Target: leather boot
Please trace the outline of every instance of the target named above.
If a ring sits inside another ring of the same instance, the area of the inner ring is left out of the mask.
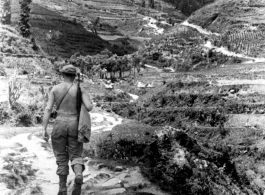
[[[75,172],[75,177],[74,188],[72,192],[72,195],[80,195],[81,193],[81,189],[83,182],[83,174],[82,176],[83,169],[83,165],[77,164],[73,166],[74,174]]]
[[[73,167],[73,168],[75,175],[75,184],[78,185],[82,185],[83,183],[83,174],[82,176],[83,169],[83,165],[79,164],[75,164]]]
[[[74,184],[74,189],[73,187],[72,195],[81,195],[81,186],[83,185]]]
[[[67,195],[67,185],[66,187],[67,179],[67,175],[59,175],[59,181],[60,179],[59,184],[59,191],[57,195]]]

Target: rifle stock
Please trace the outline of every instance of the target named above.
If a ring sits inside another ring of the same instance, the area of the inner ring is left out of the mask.
[[[82,94],[80,84],[80,73],[78,73],[78,78],[77,93],[77,104],[78,118],[78,122],[79,120],[81,110],[82,100]]]

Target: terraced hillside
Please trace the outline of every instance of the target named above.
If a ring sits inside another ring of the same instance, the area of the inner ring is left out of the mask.
[[[265,93],[264,89],[265,81],[264,63],[257,64],[231,64],[205,71],[186,72],[176,73],[158,73],[153,75],[158,81],[162,77],[166,77],[172,79],[164,84],[158,82],[156,87],[149,90],[146,94],[142,95],[136,103],[132,103],[127,106],[113,103],[112,107],[116,113],[135,119],[152,126],[155,128],[167,125],[176,128],[175,132],[183,131],[199,145],[199,149],[192,146],[194,142],[183,137],[179,139],[178,144],[185,145],[186,150],[192,149],[192,155],[200,150],[198,159],[206,161],[209,167],[200,169],[206,174],[204,177],[209,179],[205,184],[211,182],[210,192],[225,194],[262,194],[265,189],[264,148],[264,133]],[[172,194],[176,194],[180,187],[173,188],[170,184],[170,178],[164,177],[160,179],[156,178],[151,179],[159,183],[163,190],[171,190]],[[185,185],[190,182],[194,185],[196,184],[191,175]],[[222,178],[227,178],[225,183],[218,175],[219,173],[223,174]],[[214,165],[220,172],[211,172]],[[196,181],[200,181],[200,176],[196,175]],[[157,171],[161,170],[161,165],[157,166]],[[144,73],[148,81],[148,73]],[[192,175],[197,173],[194,169]],[[203,189],[199,187],[198,192]],[[197,194],[192,191],[190,194]],[[187,159],[191,160],[187,155]]]
[[[85,30],[83,26],[75,21],[67,18],[59,14],[40,5],[34,3],[32,4],[31,19],[31,28],[33,36],[35,37],[42,50],[49,55],[53,56],[60,55],[58,56],[68,57],[72,55],[77,52],[81,52],[83,54],[94,54],[99,52],[110,46],[110,44],[99,37]],[[12,1],[12,22],[17,25],[19,14],[19,6],[18,1]]]
[[[83,54],[94,54],[99,52],[106,48],[120,55],[131,53],[137,50],[139,45],[145,40],[162,32],[157,32],[156,24],[162,29],[167,29],[171,26],[166,23],[171,16],[176,21],[180,22],[187,18],[171,5],[166,3],[163,4],[163,10],[159,11],[157,9],[143,8],[139,7],[140,3],[137,1],[133,3],[129,1],[114,0],[106,1],[102,0],[92,1],[77,1],[52,0],[44,1],[34,0],[32,4],[31,17],[30,23],[31,23],[33,35],[37,38],[38,43],[47,54],[54,56],[59,55],[67,58],[79,50]],[[11,4],[11,15],[13,24],[17,24],[19,17],[19,2],[13,0]],[[98,24],[95,29],[94,22],[99,18]],[[152,17],[159,20],[152,19],[152,21],[147,17]],[[97,35],[93,32],[97,29]],[[129,37],[129,41],[125,42]],[[160,23],[160,20],[165,23]]]
[[[222,38],[221,45],[229,48],[229,49],[238,53],[245,53],[252,56],[264,57],[264,29],[265,25],[264,14],[265,9],[264,7],[265,1],[263,0],[254,1],[250,0],[231,0],[227,1],[223,0],[218,0],[211,4],[210,4],[195,12],[188,18],[189,22],[196,24],[214,32],[221,34]]]

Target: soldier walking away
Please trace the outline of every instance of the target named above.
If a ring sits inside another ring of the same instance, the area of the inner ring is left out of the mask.
[[[55,103],[57,107],[57,115],[51,135],[51,139],[52,143],[53,151],[56,158],[56,162],[58,166],[56,174],[59,176],[59,191],[57,195],[67,195],[67,177],[69,173],[69,168],[68,163],[70,159],[71,163],[71,167],[75,174],[75,183],[72,195],[81,195],[81,186],[83,183],[83,172],[85,168],[82,155],[83,147],[83,143],[78,141],[78,123],[79,115],[77,106],[78,102],[77,98],[78,90],[78,85],[74,84],[74,81],[77,73],[77,69],[72,65],[66,65],[59,71],[63,74],[64,82],[60,84],[53,87],[50,93],[49,98],[46,109],[44,114],[43,125],[44,129],[43,136],[44,140],[48,142],[50,137],[48,133],[47,128],[54,104]],[[88,94],[81,88],[81,93],[80,98],[87,111],[92,111],[93,106]]]

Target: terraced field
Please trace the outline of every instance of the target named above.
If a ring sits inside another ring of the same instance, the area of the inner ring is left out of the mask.
[[[234,164],[239,178],[243,177],[252,182],[248,187],[252,188],[253,186],[261,192],[265,191],[265,170],[263,165],[265,161],[263,157],[264,148],[265,110],[265,80],[264,63],[257,63],[253,64],[231,64],[205,71],[169,73],[156,73],[157,80],[164,78],[168,78],[167,84],[157,83],[156,88],[156,92],[151,95],[143,95],[137,105],[139,106],[136,118],[145,123],[155,126],[171,125],[176,128],[183,129],[190,136],[198,141],[198,143],[210,150],[223,151],[221,148],[229,148],[229,157]],[[255,153],[251,152],[255,149]],[[238,194],[246,194],[242,192]],[[261,194],[257,192],[253,194]]]
[[[89,1],[74,0],[76,1],[50,0],[46,1],[34,0],[32,6],[30,24],[31,22],[33,36],[36,38],[38,44],[47,55],[54,56],[58,55],[64,57],[68,57],[79,51],[83,54],[87,54],[92,55],[98,53],[106,48],[115,52],[118,50],[118,54],[122,54],[131,53],[137,50],[138,46],[144,41],[155,35],[156,28],[146,25],[149,21],[143,21],[144,17],[148,16],[157,18],[163,15],[167,16],[161,20],[167,21],[168,15],[173,14],[179,15],[179,21],[186,19],[169,4],[164,4],[164,7],[167,11],[167,13],[147,8],[141,9],[138,7],[140,2],[132,3],[129,1],[114,0],[106,1],[103,0]],[[11,6],[11,16],[12,24],[17,25],[19,18],[19,5],[18,1],[12,1]],[[97,18],[101,18],[97,27],[97,36],[93,32],[93,24]],[[129,35],[130,41],[130,45],[122,45],[122,39]],[[119,50],[114,48],[118,46]],[[143,11],[146,16],[142,15]],[[139,31],[143,31],[140,35]]]

